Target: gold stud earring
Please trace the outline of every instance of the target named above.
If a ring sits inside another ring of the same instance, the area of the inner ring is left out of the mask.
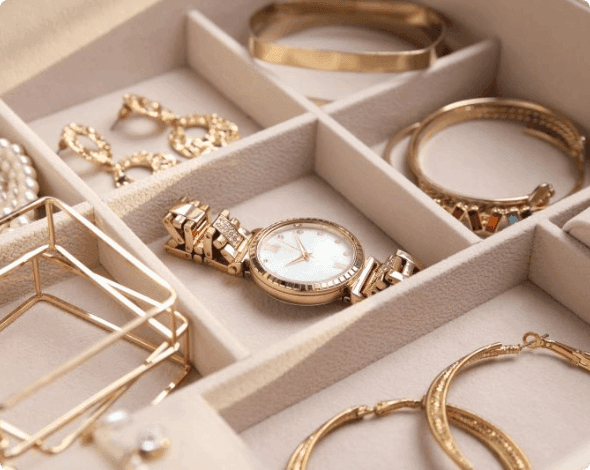
[[[118,122],[128,117],[133,114],[146,117],[151,119],[166,126],[171,124],[179,118],[171,111],[163,107],[159,102],[153,101],[139,95],[133,94],[125,94],[123,97],[123,104],[118,113],[117,118],[113,125],[111,126],[111,130],[114,129]]]
[[[127,169],[139,167],[148,168],[155,174],[178,164],[176,158],[171,155],[163,153],[151,153],[144,151],[137,152],[130,156],[125,157],[118,162],[114,161],[110,144],[94,128],[72,123],[63,128],[58,147],[58,153],[68,148],[81,157],[113,175],[116,188],[130,183],[135,180],[126,174]],[[93,142],[97,148],[91,149],[82,145],[77,137],[84,136]]]
[[[187,158],[193,158],[225,146],[229,143],[240,139],[240,134],[237,124],[223,118],[216,114],[201,115],[197,114],[191,114],[178,119],[172,123],[172,129],[169,135],[169,142],[172,148],[181,155]],[[186,129],[196,127],[203,128],[207,130],[205,134],[199,138],[193,138],[186,135]]]

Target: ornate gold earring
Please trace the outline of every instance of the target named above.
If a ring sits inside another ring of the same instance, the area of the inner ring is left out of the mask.
[[[176,165],[177,161],[175,157],[164,153],[151,153],[144,151],[137,152],[130,156],[125,157],[118,162],[114,161],[110,144],[93,128],[75,123],[71,123],[63,128],[58,147],[58,153],[68,148],[81,157],[105,170],[113,175],[115,186],[119,187],[135,181],[132,177],[126,175],[126,171],[131,168],[141,167],[150,169],[154,174]],[[96,145],[97,149],[90,149],[80,143],[78,136],[85,136]]]
[[[440,373],[431,385],[424,400],[424,405],[429,426],[435,438],[443,449],[462,470],[473,470],[474,468],[459,449],[448,425],[450,417],[446,410],[445,404],[449,388],[453,379],[466,368],[481,361],[501,356],[518,354],[527,349],[545,348],[551,351],[572,364],[590,371],[590,354],[580,351],[561,343],[546,339],[547,335],[541,336],[536,333],[528,332],[524,336],[522,345],[503,345],[499,343],[494,343],[479,349],[457,361]],[[500,442],[501,446],[508,450],[512,444],[508,442]]]
[[[139,95],[133,94],[125,94],[123,97],[123,104],[117,115],[117,119],[111,127],[111,131],[117,125],[119,121],[128,117],[133,114],[144,116],[164,125],[170,125],[179,118],[171,111],[163,107],[159,102],[153,101]]]
[[[460,428],[474,436],[490,449],[507,470],[531,470],[532,468],[527,458],[522,451],[511,438],[502,431],[484,419],[468,411],[446,404],[446,411],[448,420]],[[349,423],[359,421],[368,416],[381,417],[403,408],[418,409],[423,409],[423,402],[407,399],[379,402],[375,407],[359,406],[347,409],[330,419],[321,426],[299,445],[292,455],[285,470],[306,470],[311,453],[317,443],[333,431]]]
[[[172,123],[172,129],[169,136],[169,142],[172,148],[181,155],[187,158],[193,158],[224,146],[233,141],[241,139],[237,124],[223,118],[216,114],[201,115],[197,114],[190,114],[177,120]],[[186,129],[197,127],[207,129],[206,133],[200,138],[193,138],[186,135]]]

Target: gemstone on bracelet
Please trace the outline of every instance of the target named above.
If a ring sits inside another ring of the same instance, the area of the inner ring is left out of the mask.
[[[454,217],[459,220],[460,220],[465,213],[465,209],[459,204],[457,204],[454,208],[452,212],[453,217]]]
[[[521,220],[522,220],[531,216],[532,214],[531,208],[527,206],[521,210],[519,215],[520,215]]]
[[[490,233],[495,233],[502,218],[502,213],[496,210],[495,210],[490,214],[485,230]]]
[[[512,210],[512,211],[506,214],[507,220],[508,220],[510,224],[514,224],[520,220],[518,211],[516,210]]]
[[[472,230],[474,231],[478,231],[482,229],[482,225],[478,209],[471,209],[469,210],[468,211],[468,215]]]

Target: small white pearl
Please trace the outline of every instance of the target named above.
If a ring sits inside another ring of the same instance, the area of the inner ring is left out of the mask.
[[[31,191],[25,191],[23,199],[28,203],[32,202],[38,198],[37,194]]]
[[[23,147],[18,144],[12,144],[10,147],[10,149],[13,153],[16,156],[24,153]]]
[[[28,177],[32,178],[36,178],[37,174],[36,170],[31,166],[29,165],[23,165],[21,169],[22,173],[23,174]]]
[[[35,201],[38,197],[39,186],[36,177],[37,173],[30,158],[24,154],[24,150],[20,145],[10,143],[7,139],[0,138],[0,216],[6,216],[13,212],[17,209],[31,202]],[[34,214],[30,213],[14,219],[10,224],[11,229],[28,223],[34,219]],[[4,225],[0,230],[7,229]]]
[[[24,183],[24,187],[25,185],[26,189],[36,193],[38,193],[39,189],[39,186],[36,180],[32,178],[26,177]]]
[[[31,158],[26,155],[20,155],[17,157],[19,162],[23,165],[25,165],[32,166],[32,162]]]

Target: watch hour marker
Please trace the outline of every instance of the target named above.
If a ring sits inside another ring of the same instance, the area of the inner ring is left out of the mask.
[[[345,264],[340,263],[336,262],[334,262],[333,267],[340,270],[346,269],[348,266]]]
[[[342,242],[340,240],[336,239],[334,239],[334,243],[336,244],[340,244]]]
[[[322,237],[320,236],[324,236],[324,232],[320,231],[319,231],[315,233],[317,234],[315,235]]]
[[[266,250],[271,252],[272,253],[277,253],[279,252],[281,248],[279,245],[273,244],[268,244],[263,248]]]

